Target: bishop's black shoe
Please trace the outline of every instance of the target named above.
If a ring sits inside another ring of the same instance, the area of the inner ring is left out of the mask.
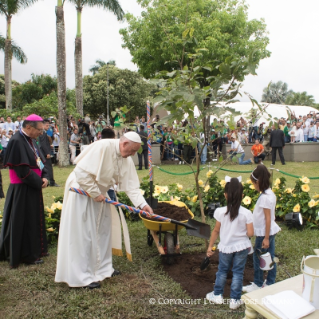
[[[96,289],[101,287],[100,283],[98,282],[93,282],[88,285],[83,288],[93,289]]]
[[[38,259],[32,262],[24,262],[24,264],[29,265],[37,265],[42,264],[45,262],[41,259]]]

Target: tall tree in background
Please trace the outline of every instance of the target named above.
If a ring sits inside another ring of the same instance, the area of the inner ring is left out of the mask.
[[[263,92],[261,102],[271,103],[278,104],[285,104],[286,102],[287,97],[292,94],[293,90],[288,90],[288,84],[281,81],[279,81],[275,83],[270,82],[270,83],[267,87],[263,89]]]
[[[115,14],[118,20],[123,20],[124,13],[118,1],[116,0],[68,0],[75,4],[77,12],[77,32],[75,40],[75,51],[74,55],[75,61],[75,76],[76,98],[76,102],[77,112],[83,116],[83,89],[82,66],[82,39],[81,26],[82,10],[84,6],[94,6],[102,8],[106,10],[110,11]]]
[[[68,166],[69,164],[68,146],[67,139],[67,122],[66,99],[66,61],[65,38],[64,11],[63,5],[65,1],[58,0],[56,8],[56,26],[57,48],[57,92],[58,98],[59,120],[60,146],[59,144],[59,165],[63,167]]]
[[[288,96],[285,102],[285,104],[292,105],[311,106],[316,106],[315,103],[314,97],[312,95],[308,95],[306,91],[302,92],[294,92]]]
[[[20,11],[33,4],[36,0],[0,0],[0,12],[6,16],[7,26],[5,45],[5,85],[6,105],[6,109],[11,110],[12,108],[12,56],[17,57],[18,52],[14,53],[14,48],[12,44],[11,31],[11,22],[12,16],[16,14]],[[20,63],[26,63],[27,61],[26,57],[22,50],[19,47],[20,51],[18,55],[18,59]]]
[[[96,64],[92,66],[89,70],[94,75],[99,72],[100,68],[101,68],[106,65],[107,65],[107,63],[110,65],[116,66],[116,64],[115,60],[110,60],[107,62],[98,59],[95,63],[96,63]]]

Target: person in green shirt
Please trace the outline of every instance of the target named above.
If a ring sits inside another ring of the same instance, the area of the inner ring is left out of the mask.
[[[286,126],[285,126],[283,131],[284,133],[285,143],[290,143],[291,139],[291,135],[290,137],[289,133],[291,129],[291,126],[290,121],[287,121]]]
[[[124,123],[125,118],[125,114],[120,111],[118,111],[115,116],[114,119],[114,128],[116,135],[117,138],[121,137],[123,134],[123,129],[121,129],[121,125],[123,123]],[[121,124],[121,121],[121,119],[123,120]]]

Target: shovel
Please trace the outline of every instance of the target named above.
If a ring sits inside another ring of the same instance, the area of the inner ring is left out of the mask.
[[[119,206],[126,209],[131,211],[137,214],[140,214],[144,216],[160,222],[167,222],[185,227],[187,231],[187,234],[193,236],[208,239],[210,238],[210,225],[203,223],[190,219],[185,223],[168,218],[160,215],[152,214],[148,212],[111,200],[106,198],[104,202],[111,204],[115,206]],[[68,190],[86,196],[91,197],[86,191],[72,187]]]

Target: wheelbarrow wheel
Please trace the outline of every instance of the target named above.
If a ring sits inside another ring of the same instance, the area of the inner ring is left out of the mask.
[[[152,246],[153,240],[154,240],[152,234],[151,236],[150,230],[148,230],[147,235],[147,244],[150,246]]]
[[[169,255],[174,254],[175,250],[174,243],[174,239],[172,234],[168,232],[165,235],[164,239],[166,248],[166,253]],[[172,265],[174,262],[174,257],[168,257],[166,258],[166,262],[168,265]]]

